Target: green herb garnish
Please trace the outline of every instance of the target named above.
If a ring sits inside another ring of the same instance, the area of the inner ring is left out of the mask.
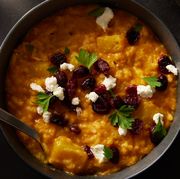
[[[113,155],[113,154],[112,150],[108,147],[104,146],[104,151],[103,149],[104,155],[107,159],[112,159]]]
[[[131,129],[132,127],[132,123],[134,122],[134,118],[132,117],[132,113],[134,110],[134,108],[132,106],[124,105],[122,106],[117,110],[116,110],[109,116],[109,120],[110,120],[113,126],[119,126],[124,129]]]
[[[65,47],[64,52],[65,55],[68,55],[70,53],[70,49],[67,47]]]
[[[158,78],[156,77],[144,77],[143,80],[149,84],[147,85],[149,85],[154,88],[155,87],[159,87],[162,85],[160,84],[162,83],[158,82]]]
[[[102,15],[104,13],[105,9],[104,7],[98,7],[94,9],[88,13],[89,16],[98,17]]]
[[[34,47],[31,43],[27,43],[26,45],[25,43],[26,50],[31,53],[33,52],[34,48]]]
[[[96,54],[94,53],[90,53],[87,51],[83,49],[80,49],[79,56],[76,56],[76,58],[80,64],[84,65],[85,66],[86,66],[89,70],[91,66],[96,62],[98,58]]]
[[[153,142],[157,144],[166,136],[167,132],[166,128],[162,125],[160,118],[159,119],[157,125],[155,126],[152,132],[152,134]]]
[[[48,111],[50,101],[54,95],[49,95],[45,93],[41,92],[40,91],[37,95],[37,97],[36,104],[37,104],[43,108],[43,111]]]
[[[54,74],[58,72],[58,68],[55,66],[51,66],[53,67],[49,67],[47,70],[51,73]]]
[[[143,26],[142,24],[138,23],[134,26],[134,30],[137,32],[140,32],[142,30]]]

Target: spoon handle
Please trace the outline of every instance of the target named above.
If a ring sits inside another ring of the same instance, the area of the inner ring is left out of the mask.
[[[32,128],[27,125],[26,124],[22,122],[14,116],[1,108],[0,109],[0,120],[6,123],[20,131],[26,134],[34,139],[40,143],[40,137],[39,133]]]

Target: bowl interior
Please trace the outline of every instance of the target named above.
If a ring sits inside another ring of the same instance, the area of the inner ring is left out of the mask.
[[[0,106],[5,108],[5,92],[3,87],[5,87],[5,78],[10,58],[14,48],[19,43],[30,28],[30,27],[43,18],[62,8],[79,4],[94,3],[98,3],[112,7],[123,9],[133,14],[141,19],[147,24],[148,24],[155,33],[163,43],[166,47],[169,53],[175,61],[177,68],[180,68],[180,51],[178,46],[174,38],[170,32],[167,28],[161,21],[145,8],[131,0],[104,0],[102,4],[102,0],[71,0],[67,1],[51,0],[46,0],[31,10],[27,13],[19,20],[8,34],[2,44],[0,51],[0,91]],[[178,119],[180,103],[180,91],[178,86],[177,91],[177,107],[175,115],[174,120],[169,130],[168,134],[158,146],[154,148],[152,152],[141,160],[136,164],[121,171],[110,175],[101,177],[87,176],[73,176],[73,178],[102,178],[106,179],[125,178],[129,178],[141,172],[145,169],[151,165],[166,151],[173,141],[177,134],[179,130],[180,126],[180,119]],[[10,127],[3,123],[0,123],[0,126],[8,142],[15,151],[25,162],[38,171],[43,174],[52,178],[61,178],[65,179],[72,178],[72,176],[70,176],[61,171],[53,169],[49,166],[42,164],[29,153],[21,143],[16,136],[14,130]],[[179,84],[179,78],[178,81]]]

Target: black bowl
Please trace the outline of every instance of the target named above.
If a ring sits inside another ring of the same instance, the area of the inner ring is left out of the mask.
[[[15,25],[8,34],[2,44],[0,51],[0,106],[5,108],[5,90],[4,92],[6,73],[10,58],[12,54],[13,50],[20,41],[31,27],[40,20],[48,16],[54,12],[65,7],[79,4],[96,3],[101,3],[101,4],[126,10],[138,17],[148,24],[154,32],[159,38],[165,46],[170,54],[174,60],[178,69],[180,69],[180,50],[174,38],[166,26],[154,15],[149,11],[136,2],[129,0],[75,0],[77,1],[71,0],[66,1],[60,0],[47,0],[37,6],[24,15]],[[30,166],[41,173],[51,178],[76,179],[84,178],[89,179],[101,179],[99,178],[107,179],[130,178],[143,171],[150,166],[159,159],[170,146],[177,135],[180,127],[180,119],[177,118],[180,114],[179,108],[180,110],[180,91],[178,86],[177,93],[177,107],[173,122],[171,126],[167,135],[160,144],[156,147],[145,157],[136,164],[121,171],[107,176],[71,176],[62,171],[53,168],[47,165],[42,164],[27,151],[16,135],[14,129],[3,123],[0,123],[1,129],[9,144],[22,159]],[[178,81],[179,84],[179,78]]]

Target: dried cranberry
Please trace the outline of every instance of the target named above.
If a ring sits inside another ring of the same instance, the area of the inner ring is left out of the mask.
[[[55,96],[53,96],[50,100],[49,105],[51,108],[51,105],[55,104],[58,100],[59,102],[59,99]]]
[[[70,79],[67,84],[67,92],[69,99],[73,98],[76,92],[77,84],[77,80],[75,79]]]
[[[81,78],[87,76],[89,73],[89,69],[87,67],[83,66],[80,66],[76,68],[73,73],[73,78]]]
[[[140,102],[140,98],[138,96],[134,96],[128,95],[123,99],[125,100],[123,100],[126,105],[130,105],[134,107],[135,108],[137,108],[139,106]]]
[[[94,93],[95,92],[99,95],[106,92],[106,88],[103,84],[101,85],[100,85],[94,89]]]
[[[110,106],[108,101],[103,98],[104,97],[99,96],[99,98],[95,101],[97,102],[92,103],[92,107],[95,112],[101,114],[105,114],[109,113],[110,109]]]
[[[110,69],[109,65],[106,61],[102,59],[98,59],[94,64],[93,66],[94,68],[97,72],[101,72],[105,74],[106,75],[107,75]]]
[[[70,131],[76,134],[80,134],[81,132],[81,130],[77,124],[71,124],[69,127]]]
[[[166,67],[168,65],[174,65],[174,62],[168,57],[170,56],[164,55],[160,57],[158,61],[158,67],[161,73],[168,74],[170,73]]]
[[[127,39],[129,44],[131,45],[135,45],[139,39],[140,37],[140,32],[139,31],[135,31],[137,30],[133,27],[131,28],[127,31],[126,36]]]
[[[96,82],[95,78],[91,77],[86,78],[84,81],[83,81],[81,85],[82,89],[87,90],[93,90],[95,86]]]
[[[112,97],[109,91],[104,91],[106,92],[99,94],[99,96],[104,97],[102,98],[106,100],[106,101],[110,103],[111,97]]]
[[[66,55],[62,53],[59,52],[55,54],[50,58],[51,63],[58,67],[61,66],[59,65],[67,61]]]
[[[143,126],[143,121],[139,119],[135,119],[133,123],[132,124],[132,128],[130,130],[131,133],[134,134],[139,134],[140,133]]]
[[[137,96],[137,86],[133,85],[126,88],[126,93],[131,96]]]
[[[166,90],[168,86],[168,80],[166,76],[162,74],[160,76],[159,74],[158,81],[159,83],[160,81],[161,85],[160,87],[156,87],[157,90],[162,91]]]
[[[61,71],[60,71],[56,74],[57,82],[60,86],[65,87],[67,83],[68,80],[65,72]]]
[[[69,106],[69,103],[71,106],[71,100],[73,100],[69,98],[68,94],[67,85],[65,89],[64,87],[64,100],[61,102],[67,106]]]
[[[50,118],[50,122],[51,122],[58,125],[63,127],[67,126],[68,122],[67,118],[66,120],[64,116],[65,115],[61,115],[55,114]]]
[[[87,154],[88,155],[88,159],[90,159],[94,158],[94,156],[89,146],[87,145],[84,146],[84,150]]]
[[[116,109],[119,109],[120,107],[120,106],[124,105],[124,102],[120,96],[116,96],[112,98],[111,98],[110,102],[112,107]]]
[[[114,146],[111,146],[110,148],[112,152],[112,154],[113,154],[111,159],[110,160],[113,164],[117,164],[119,161],[119,159],[120,157],[118,148]]]
[[[109,91],[103,89],[105,88],[101,85],[100,89],[99,87],[97,91],[95,90],[99,96],[96,102],[94,103],[92,103],[93,110],[98,113],[102,114],[106,114],[109,113],[110,109],[111,111],[111,93],[110,95]],[[101,92],[103,93],[100,93]]]
[[[132,85],[134,86],[129,86],[126,90],[127,95],[124,99],[124,103],[127,105],[130,105],[136,108],[137,108],[140,102],[140,99],[137,94],[137,86]]]

